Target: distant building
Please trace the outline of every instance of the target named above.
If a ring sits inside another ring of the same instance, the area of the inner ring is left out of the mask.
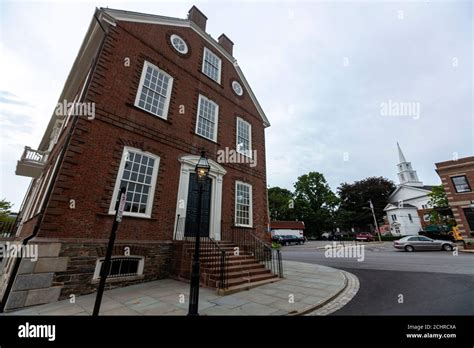
[[[417,172],[412,167],[411,162],[407,161],[398,143],[397,144],[399,158],[398,171],[399,184],[389,197],[389,202],[383,211],[387,214],[387,221],[390,226],[391,233],[396,236],[401,236],[417,234],[422,228],[422,224],[418,212],[419,209],[425,209],[429,208],[429,194],[431,193],[433,186],[425,185],[418,178]]]
[[[436,171],[440,177],[448,198],[448,202],[460,232],[465,237],[474,236],[474,194],[473,190],[474,184],[474,156],[454,160],[436,163]]]
[[[305,226],[303,221],[271,221],[270,223],[271,233],[272,237],[276,235],[297,235],[303,238]]]

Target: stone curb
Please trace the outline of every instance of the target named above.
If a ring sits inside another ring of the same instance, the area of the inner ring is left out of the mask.
[[[344,284],[342,288],[336,293],[332,296],[324,301],[320,303],[312,305],[310,305],[300,310],[294,311],[287,314],[289,316],[300,316],[306,314],[322,307],[329,303],[339,296],[347,287],[348,285],[348,281],[347,276],[343,273],[345,272],[340,272],[342,275],[344,279]]]

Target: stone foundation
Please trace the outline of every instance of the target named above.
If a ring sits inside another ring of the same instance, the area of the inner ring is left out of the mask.
[[[98,285],[98,280],[93,279],[98,259],[105,256],[108,241],[74,240],[30,242],[38,245],[38,260],[34,262],[26,258],[21,260],[20,267],[6,305],[6,310],[53,302],[68,298],[72,295],[78,296],[95,292]],[[144,256],[144,266],[142,275],[120,278],[112,278],[107,280],[106,289],[120,287],[147,281],[155,280],[169,277],[171,273],[174,250],[174,244],[170,241],[117,241],[114,247],[112,256]]]

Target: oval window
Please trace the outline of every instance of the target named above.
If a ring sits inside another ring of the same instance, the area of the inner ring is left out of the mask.
[[[185,41],[179,36],[175,34],[172,34],[170,38],[171,43],[175,50],[182,54],[186,54],[188,51],[188,47]]]
[[[242,96],[243,94],[243,89],[241,85],[236,81],[233,81],[232,84],[233,91],[239,96]]]

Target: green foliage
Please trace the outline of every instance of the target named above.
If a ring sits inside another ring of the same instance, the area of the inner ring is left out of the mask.
[[[340,204],[336,214],[336,221],[338,226],[342,228],[347,228],[355,227],[364,228],[368,225],[373,223],[373,217],[370,209],[364,209],[369,207],[369,200],[373,202],[374,210],[377,221],[381,221],[384,214],[383,210],[388,202],[388,198],[395,188],[394,182],[383,177],[369,177],[351,184],[347,183],[342,183],[339,187],[337,192],[340,199]]]
[[[280,244],[276,242],[272,242],[271,247],[273,249],[280,249],[282,247],[281,244]]]
[[[12,208],[12,204],[4,199],[0,200],[0,221],[7,221],[12,219],[9,216],[10,212],[11,213],[10,209]]]
[[[295,199],[295,211],[297,219],[305,222],[306,232],[307,236],[319,236],[323,231],[334,229],[334,213],[339,201],[337,197],[331,190],[325,179],[323,174],[316,172],[311,172],[299,177],[294,185],[295,191],[294,195]]]
[[[429,218],[431,224],[440,224],[453,223],[452,218],[445,215],[440,214],[435,208],[445,208],[449,206],[448,200],[443,184],[432,187],[432,191],[429,195],[430,199],[428,205],[434,209],[429,212]]]
[[[268,189],[268,196],[270,216],[271,220],[277,220],[281,221],[288,220],[294,220],[295,218],[294,209],[290,207],[290,203],[293,198],[292,192],[286,189],[278,187],[272,187]]]
[[[432,191],[429,195],[430,199],[429,201],[429,205],[434,208],[442,208],[447,207],[449,206],[448,201],[448,199],[443,185],[433,186]]]

